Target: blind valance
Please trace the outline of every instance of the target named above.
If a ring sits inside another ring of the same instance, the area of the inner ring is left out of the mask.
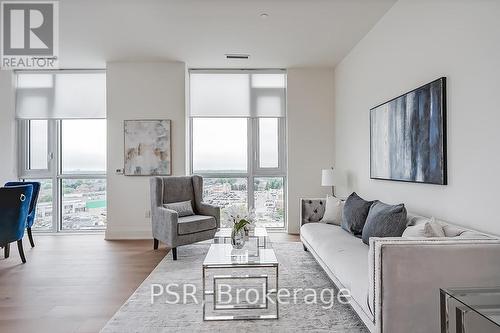
[[[16,117],[19,119],[73,119],[106,118],[106,76],[104,71],[72,71],[62,72],[20,72],[16,73]]]
[[[286,86],[286,77],[284,72],[276,73],[224,72],[201,72],[191,71],[190,76],[190,117],[285,117],[286,109],[286,100],[285,96]]]

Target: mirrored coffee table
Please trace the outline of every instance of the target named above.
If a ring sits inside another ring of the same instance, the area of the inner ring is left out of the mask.
[[[496,332],[500,332],[500,287],[493,287],[489,288],[452,288],[440,289],[441,332],[455,332],[459,333],[472,332],[479,332],[483,333]]]
[[[279,273],[279,265],[273,248],[258,248],[258,256],[250,256],[244,251],[233,249],[232,244],[211,244],[202,266],[203,312],[203,320],[243,320],[266,319],[278,319],[279,314],[277,296]]]
[[[252,233],[248,237],[250,240],[255,239],[257,243],[257,247],[264,248],[268,247],[268,235],[267,231],[265,227],[255,227]],[[231,243],[231,234],[232,228],[220,228],[216,233],[214,237],[214,243]]]

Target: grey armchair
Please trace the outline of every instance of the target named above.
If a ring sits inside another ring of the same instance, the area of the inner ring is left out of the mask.
[[[212,239],[220,225],[220,208],[206,204],[202,202],[203,190],[203,178],[199,176],[182,176],[180,177],[154,177],[150,179],[151,202],[152,230],[154,241],[154,249],[157,249],[160,241],[164,243],[172,249],[173,259],[177,261],[177,247],[183,245],[191,244],[197,242]],[[191,200],[192,205],[195,215],[179,217],[177,212],[173,210],[165,208],[163,204],[186,201]]]

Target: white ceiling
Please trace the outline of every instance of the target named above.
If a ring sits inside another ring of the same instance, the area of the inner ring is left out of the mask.
[[[145,61],[177,60],[186,62],[189,67],[222,68],[230,67],[273,68],[312,66],[335,66],[388,10],[396,0],[281,0],[255,1],[231,0],[60,0],[60,64],[62,68],[104,68],[106,61],[138,60]],[[224,53],[247,53],[251,55],[250,60],[225,60]],[[259,16],[264,12],[270,15],[265,20]]]

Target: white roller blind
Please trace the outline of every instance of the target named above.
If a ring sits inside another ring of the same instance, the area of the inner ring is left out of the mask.
[[[74,71],[69,72],[37,73],[17,73],[16,102],[16,117],[20,119],[67,119],[106,118],[106,79],[104,71],[84,71],[80,72]]]
[[[200,72],[192,71],[190,74],[190,117],[285,117],[285,73],[260,73],[238,72],[232,73],[222,72]]]

